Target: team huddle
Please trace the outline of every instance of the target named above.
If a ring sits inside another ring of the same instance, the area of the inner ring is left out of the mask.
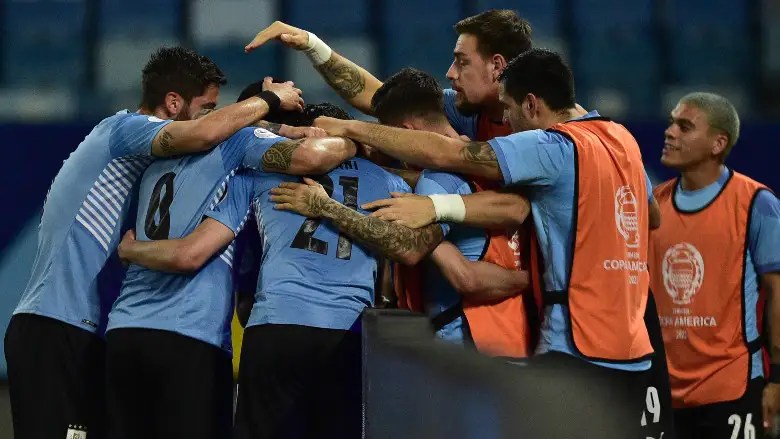
[[[559,369],[587,375],[591,385],[609,386],[615,407],[593,407],[592,416],[613,412],[618,436],[566,422],[567,402],[581,387],[560,395],[561,423],[549,426],[549,438],[758,438],[770,431],[780,404],[780,202],[769,188],[723,165],[739,135],[739,115],[726,98],[710,93],[688,93],[671,112],[660,162],[681,175],[653,189],[636,140],[625,127],[576,103],[573,73],[558,53],[532,47],[530,25],[511,10],[490,10],[457,22],[454,60],[446,74],[453,88],[443,90],[430,74],[408,67],[383,82],[336,52],[314,34],[276,21],[245,47],[247,53],[273,40],[304,53],[327,83],[356,109],[376,118],[378,123],[356,121],[334,104],[305,104],[296,84],[268,79],[247,86],[234,104],[216,108],[225,76],[209,58],[183,48],[160,48],[143,68],[141,105],[137,111],[122,111],[101,121],[63,164],[45,200],[32,276],[7,330],[5,341],[15,438],[298,438],[361,438],[361,312],[372,306],[393,306],[427,314],[438,339],[518,365],[518,370]],[[244,328],[235,412],[233,404],[231,324],[235,309]]]

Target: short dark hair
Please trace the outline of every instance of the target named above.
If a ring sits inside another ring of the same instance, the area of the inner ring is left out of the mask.
[[[238,97],[236,102],[240,102],[257,95],[263,91],[262,86],[263,88],[263,81],[258,81],[253,83],[252,83],[245,87],[240,93]]]
[[[499,78],[504,84],[505,92],[516,101],[520,102],[530,92],[543,100],[553,112],[575,107],[575,89],[572,71],[559,54],[545,49],[533,49],[517,56],[511,60]]]
[[[371,101],[371,107],[373,114],[384,124],[397,124],[409,117],[416,116],[429,119],[433,117],[444,116],[443,91],[437,80],[427,73],[413,68],[404,68],[387,79],[384,83],[375,93]]]
[[[302,112],[281,110],[268,115],[263,119],[268,122],[283,124],[291,126],[312,126],[314,121],[317,117],[324,116],[347,120],[353,119],[344,109],[328,102],[324,102],[317,104],[306,104]],[[237,99],[237,103],[262,93],[262,81],[258,81],[250,84],[243,89]],[[278,83],[282,83],[287,81],[274,79],[273,82]]]
[[[532,33],[531,25],[514,11],[505,9],[492,9],[464,19],[455,24],[454,29],[459,34],[470,34],[477,37],[478,50],[484,58],[489,58],[496,54],[500,54],[508,61],[520,54],[531,49],[532,45],[531,39]]]
[[[210,84],[223,85],[227,82],[224,74],[212,60],[191,50],[180,47],[163,47],[154,52],[142,72],[142,98],[141,107],[152,110],[163,104],[166,94],[170,92],[175,92],[182,96],[188,102],[193,98],[202,94]]]
[[[306,104],[302,113],[298,113],[300,116],[298,126],[312,126],[316,118],[323,116],[346,120],[352,120],[353,118],[345,110],[338,106],[328,102],[325,102],[317,104]]]

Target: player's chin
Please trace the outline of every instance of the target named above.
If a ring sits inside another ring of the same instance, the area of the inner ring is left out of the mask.
[[[479,112],[480,108],[478,104],[470,102],[462,92],[458,91],[456,95],[455,101],[457,110],[462,114],[467,115],[473,115]]]
[[[660,161],[663,166],[668,167],[673,169],[677,169],[681,168],[683,164],[680,160],[676,158],[670,153],[662,153]]]

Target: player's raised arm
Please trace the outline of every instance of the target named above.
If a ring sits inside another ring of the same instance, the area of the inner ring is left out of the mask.
[[[258,33],[252,41],[245,47],[245,51],[250,52],[271,40],[277,40],[289,47],[304,52],[316,69],[331,87],[354,107],[366,114],[371,114],[371,100],[375,92],[382,86],[382,82],[366,70],[334,51],[314,34],[282,22],[276,21]]]
[[[322,117],[315,120],[315,126],[325,129],[331,135],[349,137],[361,143],[367,144],[392,157],[419,167],[453,172],[495,180],[503,180],[500,167],[493,148],[486,142],[476,142],[453,138],[432,132],[412,130],[353,120],[344,120]]]
[[[196,153],[205,151],[218,144],[242,128],[257,123],[270,112],[280,109],[298,111],[303,111],[303,101],[301,97],[301,91],[290,82],[280,84],[271,82],[271,78],[266,78],[264,82],[264,91],[257,96],[213,111],[195,120],[177,121],[168,124],[158,132],[152,143],[152,154],[157,157],[165,157]]]

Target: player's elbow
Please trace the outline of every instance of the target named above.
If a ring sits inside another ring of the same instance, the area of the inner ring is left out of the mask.
[[[195,249],[192,246],[186,245],[180,245],[177,249],[174,260],[174,268],[177,272],[186,273],[194,272],[200,269],[207,259]]]
[[[528,217],[530,213],[530,203],[525,200],[521,200],[523,201],[515,203],[507,209],[508,217],[508,222],[507,226],[512,227],[519,227],[523,225]]]
[[[459,295],[469,298],[478,297],[482,294],[483,289],[480,281],[473,276],[465,274],[454,276],[450,281],[453,287]]]
[[[325,138],[307,138],[299,146],[294,157],[295,165],[293,168],[296,174],[304,175],[307,174],[323,174],[328,172],[345,160],[354,156],[356,151],[354,142],[348,139],[333,137]]]

